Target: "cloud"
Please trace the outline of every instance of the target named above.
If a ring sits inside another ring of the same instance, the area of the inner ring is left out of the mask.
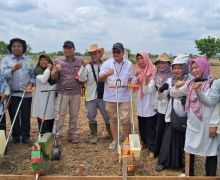
[[[216,37],[220,37],[220,27],[219,23],[220,13],[220,1],[216,0],[205,1],[197,0],[192,1],[190,0],[181,1],[169,0],[166,1],[160,0],[155,1],[151,0],[96,0],[92,1],[86,0],[82,1],[78,0],[67,0],[63,1],[45,0],[25,0],[21,1],[11,0],[6,1],[0,0],[0,11],[1,15],[0,24],[0,40],[8,41],[14,37],[21,37],[27,40],[32,47],[33,51],[56,51],[62,49],[62,43],[66,40],[74,40],[78,51],[84,51],[91,44],[98,43],[106,49],[111,49],[113,43],[118,42],[123,42],[125,46],[132,50],[133,53],[143,50],[153,53],[167,52],[168,53],[197,53],[193,40],[211,35]]]
[[[30,11],[37,8],[37,4],[36,1],[26,0],[19,1],[15,0],[3,1],[5,0],[0,0],[0,5],[1,3],[0,10],[8,11],[19,12]]]

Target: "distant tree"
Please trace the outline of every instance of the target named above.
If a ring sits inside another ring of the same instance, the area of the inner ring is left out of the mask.
[[[208,38],[204,38],[199,40],[195,40],[196,47],[200,53],[201,55],[205,55],[208,59],[211,57],[216,55],[220,53],[220,39],[218,38],[216,38],[208,36]]]
[[[82,56],[84,55],[79,52],[75,52],[75,55],[78,56]]]
[[[30,44],[27,44],[27,49],[25,54],[27,55],[31,55],[32,48],[31,48]]]
[[[3,41],[0,41],[0,54],[7,54],[8,52],[7,48],[8,44]]]
[[[127,48],[125,48],[125,50],[128,54],[128,58],[132,57],[131,56],[131,50]]]
[[[63,51],[58,51],[57,54],[59,56],[63,56],[64,55]]]
[[[89,53],[86,51],[84,54],[84,56],[89,56]]]

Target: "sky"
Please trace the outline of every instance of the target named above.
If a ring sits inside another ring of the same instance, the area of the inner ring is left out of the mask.
[[[134,53],[141,51],[145,51],[154,54],[165,52],[173,54],[188,53],[198,54],[194,41],[208,36],[220,37],[220,0],[139,0],[64,0],[60,1],[50,0],[0,0],[0,41],[9,42],[11,38],[18,37],[26,40],[31,46],[33,52],[45,51],[52,52],[62,50],[63,41],[69,40],[73,41],[77,51],[84,52],[89,45],[97,43],[106,50],[111,50],[113,44],[117,42],[121,42]]]

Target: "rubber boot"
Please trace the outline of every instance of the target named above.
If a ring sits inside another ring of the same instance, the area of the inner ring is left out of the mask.
[[[96,144],[98,140],[97,135],[97,122],[93,122],[95,123],[89,123],[90,130],[91,134],[91,141],[90,139],[91,144]]]
[[[110,123],[105,123],[106,129],[107,134],[106,134],[105,138],[107,139],[111,139],[112,137],[112,135],[110,127]]]

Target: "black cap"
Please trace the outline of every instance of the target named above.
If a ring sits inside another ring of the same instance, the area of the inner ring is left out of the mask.
[[[63,45],[64,48],[67,46],[71,48],[75,48],[74,43],[71,41],[65,41]]]
[[[115,50],[113,49],[117,49],[121,51],[124,51],[124,47],[122,43],[118,42],[114,44],[112,49]]]
[[[8,44],[7,48],[10,53],[12,53],[12,45],[16,42],[18,42],[22,44],[23,48],[23,54],[26,52],[27,48],[27,46],[26,41],[19,38],[13,38],[12,40],[11,38],[9,45]]]

